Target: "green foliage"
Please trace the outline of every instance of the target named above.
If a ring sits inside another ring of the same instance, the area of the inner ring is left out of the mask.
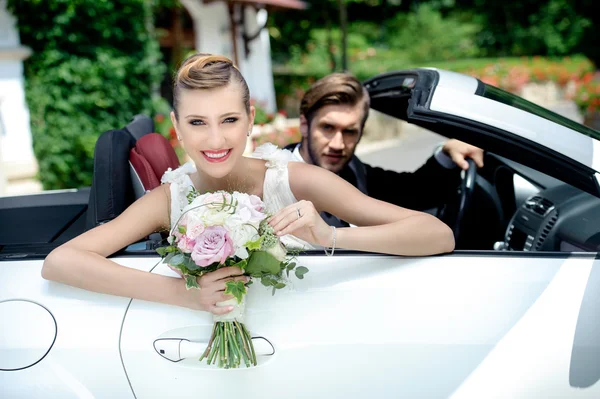
[[[307,268],[303,266],[299,266],[295,271],[295,274],[298,279],[303,279],[305,274],[309,271],[308,270]]]
[[[107,1],[32,0],[28,1],[8,0],[9,9],[17,18],[22,43],[33,49],[33,55],[25,62],[26,96],[30,112],[34,151],[39,164],[39,177],[45,189],[56,189],[86,186],[91,183],[94,146],[98,136],[104,131],[124,126],[136,113],[152,113],[152,93],[160,81],[164,68],[159,61],[158,45],[152,36],[151,3],[144,0],[129,0]]]
[[[578,15],[571,5],[561,0],[550,0],[547,4],[542,7],[539,14],[533,15],[531,19],[530,35],[523,39],[528,42],[533,38],[538,40],[546,49],[548,55],[565,55],[570,53],[577,45],[581,40],[587,27],[591,26],[591,21],[587,18]]]
[[[438,61],[464,58],[477,56],[479,51],[475,43],[475,36],[481,29],[477,24],[461,21],[451,16],[445,17],[437,10],[426,4],[421,4],[414,12],[406,14],[399,14],[394,18],[387,22],[389,26],[388,32],[394,32],[387,40],[388,45],[399,53],[403,53],[408,60],[415,62]]]
[[[251,255],[248,261],[248,265],[246,266],[245,271],[249,275],[253,277],[261,277],[264,275],[275,275],[280,272],[280,268],[281,262],[268,252],[264,251],[254,251]]]
[[[562,0],[533,0],[514,2],[492,2],[484,0],[457,1],[457,7],[469,15],[471,19],[475,19],[485,28],[478,34],[477,43],[487,56],[565,55],[577,52],[579,44],[590,31],[593,26],[594,11],[592,7],[593,2]]]
[[[273,120],[274,116],[272,113],[268,113],[265,109],[264,107],[264,103],[258,102],[253,99],[251,99],[251,103],[255,108],[255,116],[254,123],[258,125],[263,125],[263,124],[271,122]]]
[[[224,290],[224,294],[233,296],[237,299],[238,304],[242,302],[243,296],[247,293],[247,289],[243,281],[228,281],[224,284],[226,285],[226,289]]]

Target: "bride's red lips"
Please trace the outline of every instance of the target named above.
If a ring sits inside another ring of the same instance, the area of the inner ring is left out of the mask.
[[[207,150],[201,151],[201,152],[203,156],[208,162],[215,163],[224,162],[229,157],[231,153],[231,149],[221,149],[219,150]]]

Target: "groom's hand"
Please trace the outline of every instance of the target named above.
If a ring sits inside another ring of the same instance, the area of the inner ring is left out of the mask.
[[[450,139],[443,145],[442,151],[448,155],[453,161],[457,165],[463,170],[467,170],[469,166],[465,158],[470,158],[474,160],[479,169],[483,167],[483,160],[484,154],[483,150],[479,148],[455,139]]]

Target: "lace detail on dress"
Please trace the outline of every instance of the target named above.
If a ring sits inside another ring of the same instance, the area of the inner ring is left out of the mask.
[[[190,161],[179,167],[173,170],[170,168],[165,172],[161,178],[161,184],[170,183],[171,204],[170,209],[170,217],[171,227],[176,224],[181,214],[183,208],[188,205],[187,195],[192,191],[193,184],[189,175],[196,172],[196,168],[194,163]]]

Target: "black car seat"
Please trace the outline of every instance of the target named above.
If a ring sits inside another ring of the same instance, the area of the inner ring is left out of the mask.
[[[106,131],[100,135],[95,145],[94,158],[94,168],[86,221],[86,231],[113,219],[125,210],[135,199],[134,189],[132,184],[131,169],[129,159],[131,150],[139,139],[154,131],[154,123],[150,117],[141,114],[135,116],[129,124],[123,128]]]

